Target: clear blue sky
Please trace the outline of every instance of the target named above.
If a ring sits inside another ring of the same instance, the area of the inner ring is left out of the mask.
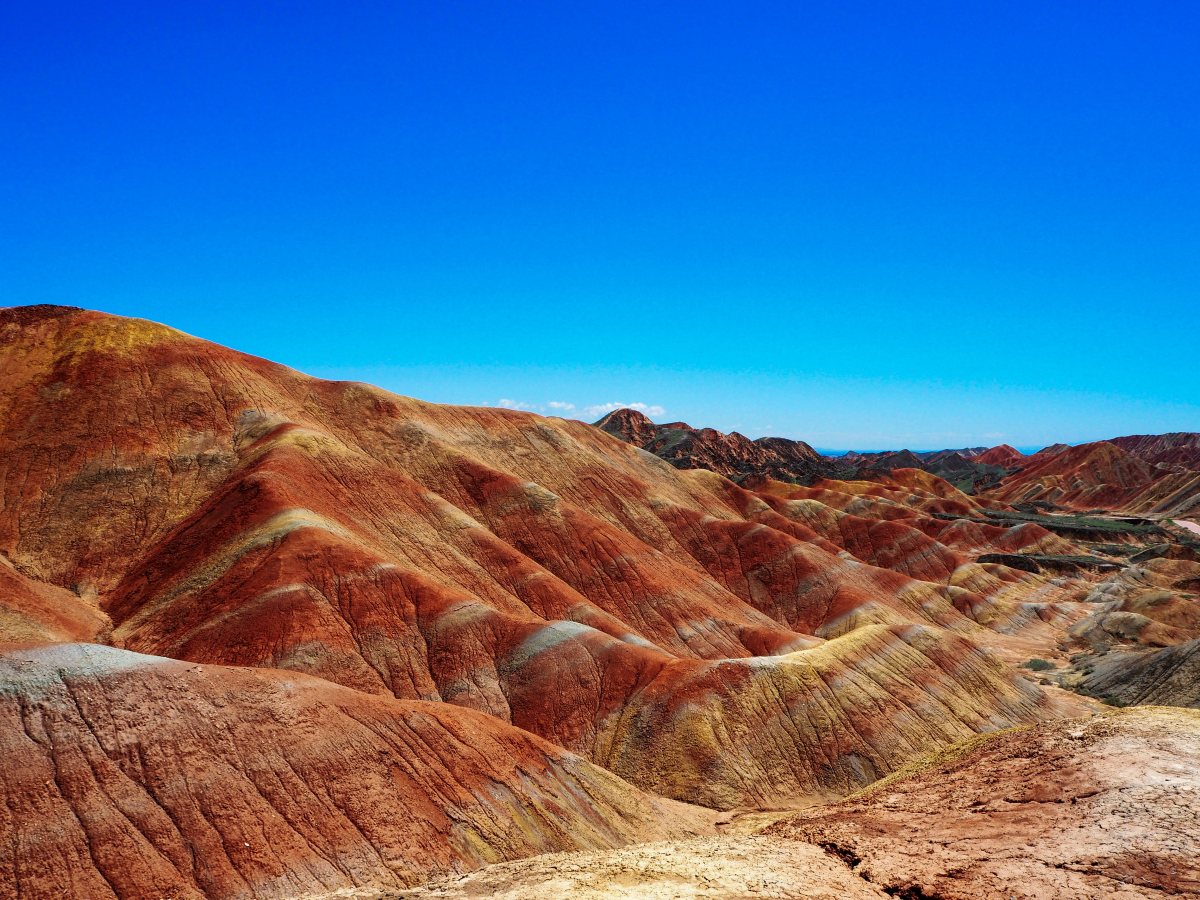
[[[643,403],[658,419],[803,438],[821,447],[864,448],[1075,442],[1136,432],[1200,429],[1200,5],[1193,3],[457,3],[74,3],[7,1],[0,5],[0,304],[66,303],[150,319],[326,377],[354,378],[434,401],[516,405],[588,418],[607,403]]]

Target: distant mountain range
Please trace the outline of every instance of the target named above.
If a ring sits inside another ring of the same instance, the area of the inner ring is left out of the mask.
[[[877,480],[899,469],[916,469],[940,477],[967,495],[995,497],[1063,509],[1122,508],[1157,514],[1191,515],[1200,501],[1200,432],[1129,436],[1074,446],[1055,444],[1028,456],[1008,445],[916,452],[905,450],[868,453],[849,452],[837,457],[821,456],[807,443],[773,436],[751,440],[738,433],[725,434],[710,428],[695,428],[681,421],[658,426],[637,410],[620,409],[595,422],[596,427],[661,458],[680,469],[704,468],[727,476],[750,488],[765,479],[810,486],[822,479]]]

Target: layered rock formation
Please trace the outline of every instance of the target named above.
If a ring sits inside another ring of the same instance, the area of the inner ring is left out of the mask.
[[[375,697],[305,676],[270,671],[193,665],[94,645],[65,644],[0,655],[0,780],[6,801],[0,812],[0,892],[9,897],[192,898],[291,897],[350,889],[401,888],[441,874],[541,852],[601,848],[709,832],[711,817],[701,810],[647,796],[597,766],[487,715],[444,703],[410,702]]]
[[[974,458],[974,462],[1008,468],[1016,468],[1021,466],[1027,458],[1025,454],[1006,444],[1002,444],[988,449]]]
[[[0,824],[0,845],[19,848],[31,833],[59,864],[23,869],[29,851],[12,852],[0,878],[32,899],[78,889],[128,898],[170,891],[226,897],[390,885],[550,849],[606,846],[698,830],[705,820],[644,792],[725,810],[841,798],[931,750],[974,734],[1052,719],[1080,707],[1010,665],[1054,652],[1093,607],[1082,602],[1099,578],[1026,571],[978,559],[988,553],[1083,554],[1083,548],[1035,523],[988,518],[1003,507],[915,467],[871,472],[870,480],[835,478],[808,446],[686,436],[689,449],[668,460],[589,425],[508,410],[438,406],[359,384],[327,382],[148,323],[56,306],[0,310],[0,643],[49,656],[13,656],[0,688],[10,706],[0,739],[23,759],[11,796],[36,798]],[[223,847],[232,832],[284,813],[268,782],[302,763],[297,733],[345,761],[286,782],[320,799],[269,833],[270,853],[246,863],[229,854],[201,872],[178,848]],[[414,822],[376,838],[352,808],[355,779],[399,748],[393,729],[402,729],[407,753],[429,764],[396,781],[370,775],[372,802]],[[164,765],[147,761],[159,751],[179,761],[187,789],[166,797]],[[42,798],[37,779],[58,765],[72,765],[70,797],[60,785]],[[652,444],[662,436],[630,412],[609,420]],[[678,463],[706,454],[741,480]],[[62,641],[113,645],[104,651],[38,650]],[[113,875],[107,853],[138,862]],[[261,800],[234,803],[251,782]],[[333,832],[311,823],[328,813]]]
[[[1166,467],[1176,467],[1193,471],[1200,471],[1200,433],[1179,432],[1160,435],[1136,435],[1113,438],[1108,441],[1121,449],[1149,462]]]
[[[1160,705],[1200,709],[1200,638],[1188,642],[1149,651],[1131,650],[1109,652],[1089,660],[1080,681],[1081,686],[1092,694],[1109,698],[1123,705]]]
[[[1080,510],[1111,510],[1134,514],[1162,516],[1190,516],[1200,511],[1200,472],[1164,468],[1131,453],[1111,442],[1101,442],[1080,445],[1056,452],[1042,451],[1026,460],[1022,469],[1004,480],[993,496],[1008,503],[1041,502],[1061,508]]]
[[[819,456],[807,443],[774,437],[751,440],[738,433],[724,434],[711,428],[696,429],[682,422],[658,425],[636,410],[621,409],[607,415],[595,425],[624,441],[652,453],[682,469],[702,468],[732,477],[752,488],[764,479],[809,485],[820,479],[877,481],[898,470],[920,470],[939,477],[971,496],[995,497],[1003,502],[1043,504],[1052,509],[1088,510],[1097,508],[1143,514],[1186,516],[1200,515],[1200,434],[1135,435],[1082,445],[1054,444],[1028,457],[1008,445],[913,453],[909,450],[862,453],[852,451],[835,458]]]

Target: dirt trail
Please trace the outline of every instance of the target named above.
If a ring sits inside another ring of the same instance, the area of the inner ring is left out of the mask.
[[[1200,525],[1189,521],[1175,519],[1175,523],[1199,535],[1200,535]]]

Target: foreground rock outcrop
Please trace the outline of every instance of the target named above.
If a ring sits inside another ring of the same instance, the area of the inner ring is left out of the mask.
[[[501,900],[654,900],[743,900],[760,897],[766,900],[887,900],[888,894],[850,872],[841,861],[812,845],[753,836],[709,838],[641,845],[614,852],[554,854],[531,860],[494,866],[469,876],[438,881],[412,890],[386,896],[386,900],[464,900],[487,897]]]
[[[397,888],[498,861],[569,849],[595,849],[710,832],[712,816],[703,810],[647,796],[608,772],[488,715],[443,703],[409,702],[372,696],[294,673],[195,665],[91,645],[67,644],[0,654],[0,835],[0,897],[39,898],[290,898],[338,891]]]

